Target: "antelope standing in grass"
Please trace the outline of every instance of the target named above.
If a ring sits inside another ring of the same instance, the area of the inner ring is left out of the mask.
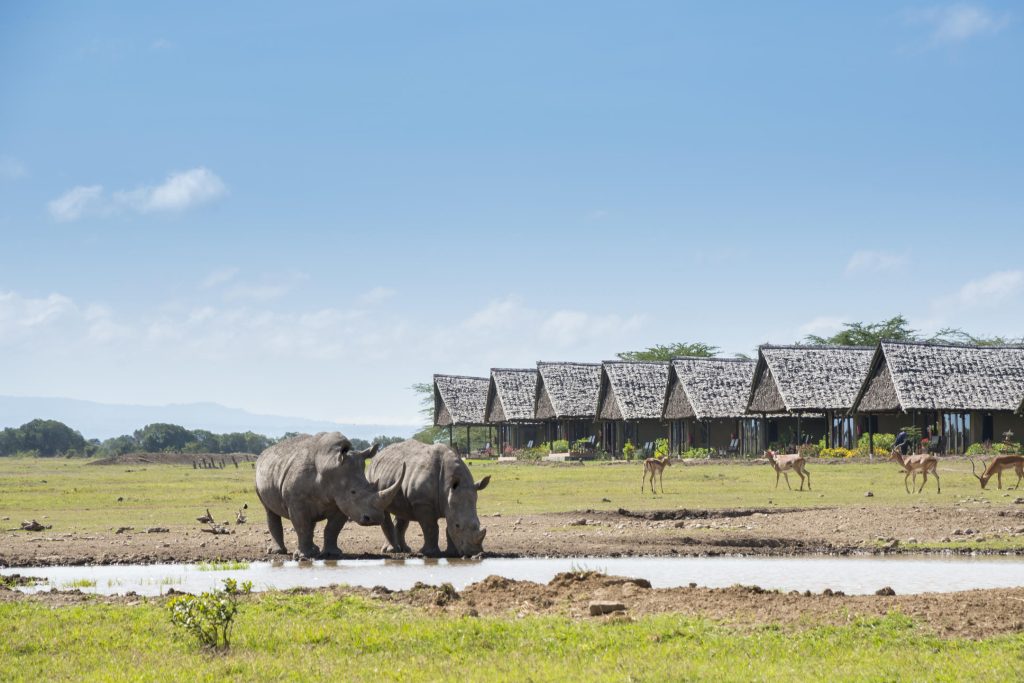
[[[896,446],[890,454],[890,460],[896,461],[903,467],[905,474],[905,489],[907,493],[911,492],[907,485],[907,479],[911,477],[911,482],[917,493],[921,492],[926,484],[929,472],[935,477],[939,493],[941,493],[941,483],[937,471],[938,459],[932,454],[921,454],[904,456]],[[919,490],[916,486],[916,477],[919,472],[923,475],[923,482]]]
[[[650,478],[652,493],[656,493],[654,482],[656,474],[661,482],[661,492],[664,493],[663,484],[663,474],[665,467],[670,466],[670,461],[667,457],[663,459],[653,457],[645,459],[641,491],[643,493],[645,484],[649,476]]]
[[[1001,475],[1004,470],[1014,470],[1018,478],[1014,488],[1019,490],[1022,478],[1024,480],[1024,455],[1011,455],[1007,454],[995,456],[990,463],[982,462],[984,469],[982,476],[976,473],[974,460],[970,459],[972,466],[972,474],[978,479],[981,484],[981,488],[985,489],[988,482],[994,474],[996,475],[999,489],[1002,489]]]
[[[810,475],[806,468],[806,463],[803,457],[798,454],[779,454],[772,450],[768,450],[764,453],[768,461],[776,472],[776,483],[775,488],[778,488],[780,475],[784,476],[787,483],[787,487],[792,491],[788,477],[788,471],[794,471],[801,477],[800,491],[803,491],[804,479],[806,474],[808,490],[811,490],[811,484]]]

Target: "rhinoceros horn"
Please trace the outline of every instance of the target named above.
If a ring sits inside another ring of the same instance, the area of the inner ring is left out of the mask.
[[[403,463],[401,472],[396,482],[392,485],[380,491],[375,505],[380,510],[385,510],[393,501],[399,492],[406,472],[406,465]]]
[[[478,536],[475,540],[475,545],[482,545],[485,538],[487,532],[486,528],[480,530]]]

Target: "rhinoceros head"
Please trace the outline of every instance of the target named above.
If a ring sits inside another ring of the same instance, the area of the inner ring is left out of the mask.
[[[339,434],[335,434],[325,443],[321,444],[321,456],[318,460],[318,468],[322,484],[339,509],[352,521],[365,526],[382,524],[384,511],[399,492],[405,472],[404,466],[397,482],[388,488],[379,491],[365,478],[365,462],[375,455],[379,448],[377,444],[363,451],[353,451],[349,439]]]
[[[489,476],[483,478],[480,482],[474,483],[471,476],[464,468],[450,476],[447,481],[447,500],[446,523],[450,544],[455,546],[448,551],[466,557],[483,552],[483,541],[486,535],[486,529],[482,529],[477,514],[477,492],[485,488],[491,480]]]

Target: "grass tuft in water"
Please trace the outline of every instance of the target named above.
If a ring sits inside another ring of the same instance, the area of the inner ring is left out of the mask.
[[[200,562],[195,567],[200,571],[232,571],[249,569],[251,563],[243,561],[213,561],[209,562]]]

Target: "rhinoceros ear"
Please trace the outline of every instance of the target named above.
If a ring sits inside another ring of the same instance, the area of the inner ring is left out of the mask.
[[[490,479],[490,474],[475,484],[476,491],[480,491],[487,487],[489,483]]]
[[[379,443],[374,443],[370,448],[362,451],[357,451],[352,454],[354,457],[359,458],[368,459],[373,457],[378,452],[379,448]]]

